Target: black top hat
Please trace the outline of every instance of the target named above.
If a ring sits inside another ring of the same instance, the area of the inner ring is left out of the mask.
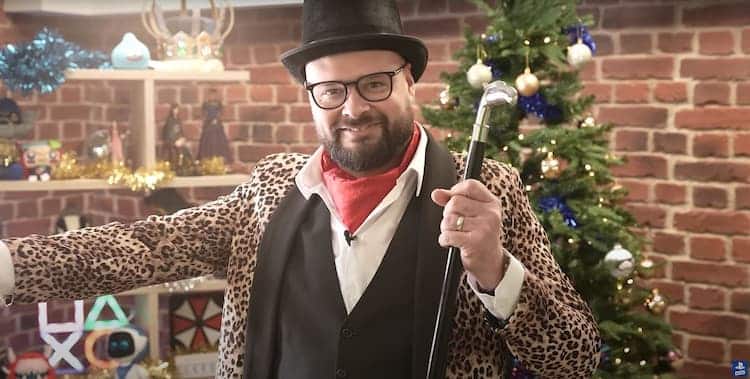
[[[293,76],[300,82],[304,82],[305,78],[304,68],[307,63],[318,58],[339,53],[362,50],[391,50],[403,56],[411,65],[411,71],[416,82],[425,70],[428,53],[426,47],[419,39],[403,35],[401,22],[395,0],[305,0],[303,6],[303,19],[302,46],[285,52],[281,56],[281,60]]]

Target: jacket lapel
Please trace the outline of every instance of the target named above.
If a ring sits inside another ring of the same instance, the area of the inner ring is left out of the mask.
[[[285,268],[296,233],[306,213],[315,202],[306,200],[294,184],[292,188],[281,202],[273,214],[266,228],[258,250],[258,258],[250,297],[246,335],[244,378],[270,378],[272,374],[274,354],[277,348],[276,344],[278,327],[278,304],[280,289]]]
[[[423,181],[419,199],[420,203],[417,257],[417,265],[415,283],[415,294],[413,360],[412,365],[414,378],[424,378],[426,374],[429,355],[440,297],[442,284],[447,258],[447,249],[441,247],[438,242],[443,210],[431,200],[431,191],[437,188],[451,188],[456,182],[457,177],[454,160],[450,153],[428,134],[428,142],[425,157],[425,167]],[[455,305],[449,310],[449,319],[453,320]],[[446,356],[438,357],[440,361],[445,362]]]

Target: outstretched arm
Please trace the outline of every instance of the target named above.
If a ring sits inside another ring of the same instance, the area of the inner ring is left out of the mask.
[[[112,223],[103,226],[82,229],[51,236],[34,235],[0,241],[0,255],[10,253],[15,280],[6,288],[18,303],[32,303],[50,300],[81,299],[108,293],[116,293],[143,286],[210,274],[226,266],[230,253],[231,243],[238,220],[247,199],[248,185],[244,184],[230,194],[198,207],[186,209],[167,216],[151,216],[144,220],[130,224]],[[0,295],[6,295],[3,290],[0,286]]]

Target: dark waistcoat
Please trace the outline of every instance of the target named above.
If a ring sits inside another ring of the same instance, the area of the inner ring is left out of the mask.
[[[285,271],[280,291],[278,340],[274,359],[277,378],[410,378],[412,373],[412,352],[414,317],[414,281],[416,266],[417,200],[411,202],[375,275],[356,305],[348,316],[342,297],[331,244],[330,213],[319,197],[313,196],[312,204],[297,232]]]

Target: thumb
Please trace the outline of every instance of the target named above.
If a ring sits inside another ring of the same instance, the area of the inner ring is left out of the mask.
[[[432,191],[431,196],[432,200],[438,205],[442,207],[451,199],[452,195],[452,194],[449,190],[445,189],[436,189]]]

